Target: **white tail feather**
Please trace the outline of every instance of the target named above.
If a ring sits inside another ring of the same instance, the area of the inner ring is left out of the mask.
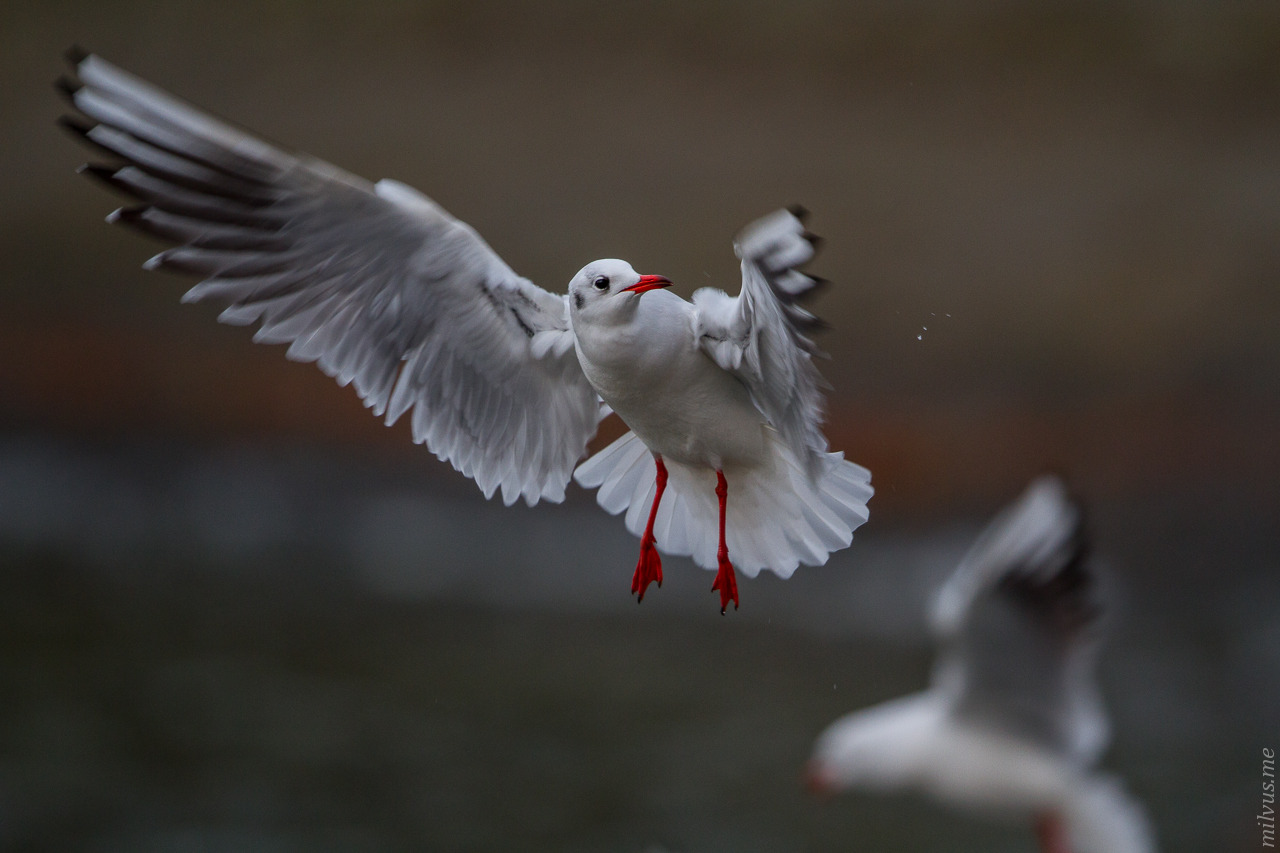
[[[873,494],[868,470],[843,459],[843,453],[826,453],[817,481],[807,476],[805,463],[773,432],[768,433],[772,448],[767,466],[725,469],[728,492],[726,516],[726,538],[731,559],[738,571],[752,578],[765,568],[788,578],[800,564],[823,565],[831,553],[850,545],[854,529],[867,520],[867,502]],[[654,526],[657,548],[668,555],[689,556],[703,568],[716,569],[719,522],[715,472],[692,468],[667,460],[669,480]],[[634,433],[629,432],[579,465],[573,478],[585,488],[598,488],[597,501],[610,515],[625,512],[626,527],[636,536],[642,535],[653,499],[655,466],[652,454]]]

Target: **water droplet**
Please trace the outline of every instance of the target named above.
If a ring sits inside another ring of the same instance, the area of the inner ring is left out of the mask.
[[[921,335],[917,335],[917,340],[922,340],[923,336]]]

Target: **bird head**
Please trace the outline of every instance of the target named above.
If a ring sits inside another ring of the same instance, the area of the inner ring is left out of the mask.
[[[810,792],[822,798],[826,798],[851,788],[860,786],[866,778],[875,779],[874,764],[878,746],[873,739],[866,738],[856,725],[852,725],[846,720],[841,720],[824,732],[815,746],[814,753],[804,767],[804,782]]]
[[[627,313],[634,309],[640,295],[651,290],[668,287],[672,284],[666,277],[655,275],[640,275],[625,261],[614,259],[604,259],[592,262],[581,269],[570,282],[569,293],[573,312],[594,319],[604,320],[611,315]]]
[[[892,791],[911,786],[915,782],[937,726],[940,710],[934,698],[927,694],[916,694],[847,715],[833,723],[817,740],[812,756],[805,769],[805,783],[815,794],[830,795],[853,788],[871,791]]]

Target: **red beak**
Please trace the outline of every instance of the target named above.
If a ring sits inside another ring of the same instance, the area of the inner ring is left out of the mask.
[[[830,799],[837,793],[838,787],[818,761],[810,760],[805,766],[802,778],[804,786],[810,794],[823,801]]]
[[[673,283],[664,276],[652,275],[642,275],[637,283],[631,286],[622,289],[620,292],[631,292],[639,294],[647,291],[667,287]]]

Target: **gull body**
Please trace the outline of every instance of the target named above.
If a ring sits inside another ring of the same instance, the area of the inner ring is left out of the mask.
[[[741,382],[718,366],[695,345],[695,306],[669,291],[664,290],[591,301],[571,309],[576,350],[585,375],[599,394],[651,451],[667,461],[711,470],[768,463],[765,430],[769,428]],[[586,268],[593,271],[603,266],[597,263]],[[576,277],[570,293],[579,285]]]
[[[664,290],[669,279],[637,273],[625,260],[595,260],[572,278],[567,295],[552,294],[515,273],[474,231],[420,192],[393,180],[368,181],[308,155],[286,151],[209,115],[94,55],[73,53],[74,78],[60,84],[77,113],[62,123],[113,161],[85,166],[83,171],[136,201],[107,217],[172,244],[145,264],[198,276],[183,301],[220,301],[222,322],[258,326],[254,341],[288,344],[288,358],[314,362],[390,424],[407,415],[414,438],[504,503],[563,500],[569,479],[598,490],[597,501],[642,539],[632,587],[639,596],[662,577],[658,549],[715,570],[722,608],[738,599],[734,563],[750,577],[767,568],[786,577],[802,562],[821,565],[866,520],[871,474],[828,449],[821,430],[822,398],[810,333],[818,321],[799,304],[820,282],[799,269],[814,256],[814,242],[795,211],[780,210],[746,226],[734,245],[743,269],[739,296],[704,287],[690,303]],[[600,421],[612,408],[632,430],[579,465]]]

